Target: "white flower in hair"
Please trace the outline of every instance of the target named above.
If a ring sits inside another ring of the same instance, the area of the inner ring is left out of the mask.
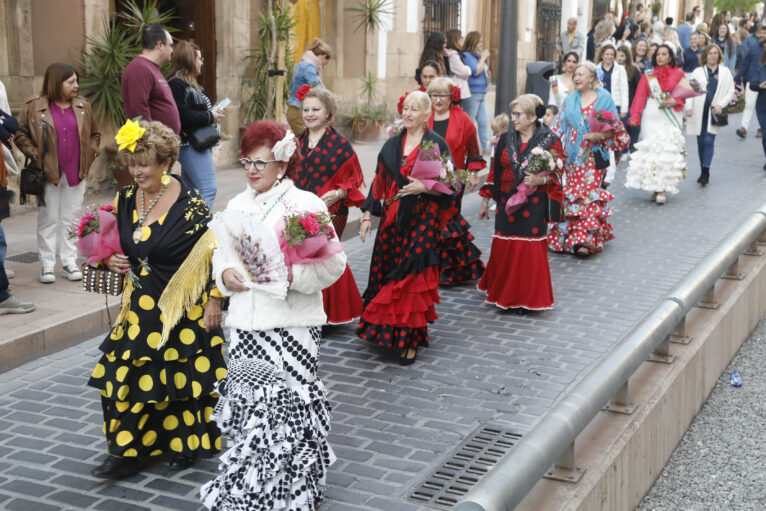
[[[294,135],[292,131],[288,129],[283,139],[278,142],[273,146],[272,151],[276,160],[285,162],[289,162],[297,147]]]

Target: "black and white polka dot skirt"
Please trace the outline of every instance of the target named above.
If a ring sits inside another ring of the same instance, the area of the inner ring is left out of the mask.
[[[201,488],[201,498],[207,508],[215,510],[279,510],[300,511],[315,510],[323,499],[327,472],[335,457],[326,439],[330,428],[330,409],[324,385],[316,376],[320,331],[319,327],[296,327],[263,331],[232,330],[228,374],[217,386],[220,397],[212,415],[226,438],[228,450],[221,456],[218,477]]]

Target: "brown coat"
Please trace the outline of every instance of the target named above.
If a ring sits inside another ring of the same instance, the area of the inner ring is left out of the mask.
[[[48,143],[48,149],[44,159],[46,181],[53,184],[58,184],[59,178],[57,139],[54,123],[50,112],[48,98],[38,96],[27,100],[21,111],[19,119],[19,129],[14,139],[15,145],[27,156],[33,160],[33,166],[39,167],[42,163],[37,161],[43,150],[43,119],[48,125],[47,133]],[[80,146],[79,178],[84,180],[99,148],[101,136],[98,130],[91,107],[85,98],[78,96],[71,102],[76,116]]]

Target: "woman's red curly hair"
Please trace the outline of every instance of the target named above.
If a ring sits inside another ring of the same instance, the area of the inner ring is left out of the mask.
[[[271,150],[276,143],[282,140],[289,129],[289,127],[285,124],[269,120],[261,120],[252,123],[247,126],[243,135],[240,146],[240,157],[244,157],[259,147],[266,146]],[[300,148],[297,138],[295,139],[296,149],[289,161],[285,173],[285,177],[293,177],[302,159]]]

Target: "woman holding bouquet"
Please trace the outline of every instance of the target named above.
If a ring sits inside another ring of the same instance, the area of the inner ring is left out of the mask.
[[[568,96],[554,122],[553,129],[562,139],[566,156],[563,214],[564,222],[551,224],[548,236],[549,248],[554,251],[572,253],[580,257],[603,251],[605,242],[613,238],[611,224],[607,221],[611,213],[607,203],[613,199],[613,195],[601,187],[609,162],[609,151],[622,151],[629,143],[629,137],[618,117],[618,112],[610,94],[602,88],[596,78],[596,68],[591,62],[585,62],[577,66],[574,76],[575,92]],[[594,123],[596,116],[612,119],[612,123]],[[602,124],[601,131],[592,131],[591,125]]]
[[[428,121],[428,128],[434,131],[446,140],[457,169],[468,171],[468,181],[466,186],[469,192],[478,186],[478,171],[486,167],[486,161],[482,158],[475,127],[468,115],[457,104],[460,100],[460,89],[447,78],[440,77],[433,80],[427,90],[432,103],[432,112]],[[453,285],[478,280],[484,271],[484,265],[481,260],[481,253],[472,242],[475,237],[469,232],[470,226],[461,213],[463,188],[459,188],[450,207],[450,218],[441,234],[440,253],[440,285]]]
[[[208,207],[197,191],[189,189],[177,178],[167,173],[179,154],[179,139],[172,130],[159,122],[129,122],[118,131],[119,157],[136,181],[119,191],[115,203],[120,242],[124,254],[110,255],[103,263],[114,272],[133,271],[126,279],[120,316],[99,348],[103,353],[87,384],[100,390],[109,457],[91,473],[96,477],[115,478],[127,476],[141,470],[141,459],[168,453],[173,455],[169,467],[178,470],[190,466],[199,457],[211,457],[221,449],[220,431],[210,417],[217,400],[213,385],[226,374],[222,351],[223,333],[220,327],[222,297],[211,281],[210,265],[215,238],[206,226],[211,217]]]
[[[732,72],[723,63],[723,51],[717,44],[710,44],[703,51],[701,58],[703,65],[694,70],[691,76],[706,93],[690,99],[686,105],[686,114],[688,118],[687,129],[687,134],[697,136],[698,153],[701,167],[701,173],[697,182],[705,187],[709,180],[709,172],[713,157],[715,139],[720,127],[713,124],[711,114],[720,115],[727,107],[735,91]]]
[[[641,140],[635,144],[636,149],[629,162],[625,186],[653,192],[652,200],[661,205],[666,203],[666,193],[678,194],[678,184],[686,175],[685,139],[681,131],[684,100],[672,94],[678,84],[685,76],[683,70],[676,67],[675,52],[671,45],[665,43],[658,48],[652,58],[652,69],[644,73],[640,80],[631,109],[630,126],[641,126]]]
[[[554,302],[547,253],[547,227],[549,221],[558,221],[563,197],[560,184],[559,163],[563,166],[564,153],[559,136],[539,120],[546,113],[542,100],[536,95],[524,94],[509,104],[514,128],[499,138],[490,174],[480,192],[483,198],[479,213],[479,218],[488,218],[489,199],[493,198],[498,205],[495,215],[495,228],[490,257],[484,274],[477,288],[487,294],[486,302],[503,309],[516,309],[522,314],[530,310],[551,309]],[[509,213],[505,206],[511,196],[517,193],[521,184],[533,190],[524,203]],[[549,161],[548,170],[535,174],[524,172],[535,165],[535,161]],[[553,159],[547,160],[544,151],[548,151]]]
[[[365,307],[357,332],[360,337],[378,345],[389,347],[400,351],[399,364],[406,365],[413,364],[418,347],[428,346],[427,324],[438,318],[433,305],[439,302],[439,237],[450,215],[448,208],[453,200],[453,196],[428,189],[422,181],[409,175],[419,161],[418,154],[429,146],[442,154],[450,155],[448,143],[440,136],[425,126],[431,112],[431,101],[426,93],[415,91],[407,95],[403,103],[402,132],[388,139],[379,153],[375,177],[364,205],[360,236],[363,243],[371,231],[372,213],[382,217],[373,249],[368,286],[363,296]]]
[[[301,152],[304,158],[295,178],[295,187],[314,193],[324,201],[330,213],[338,237],[342,236],[348,216],[349,207],[361,207],[365,197],[358,189],[364,184],[362,172],[357,156],[349,142],[331,126],[337,107],[335,96],[326,89],[313,87],[299,95],[304,124],[307,128],[299,138]],[[343,324],[352,322],[361,316],[362,300],[351,270],[347,265],[344,275],[332,285],[322,291],[327,324]]]
[[[271,121],[258,121],[248,125],[241,142],[241,159],[248,185],[211,223],[218,243],[213,259],[213,271],[220,293],[230,297],[227,321],[230,342],[228,374],[216,389],[221,394],[213,416],[228,439],[228,450],[222,457],[218,477],[202,486],[201,497],[205,506],[212,509],[315,510],[323,498],[328,466],[336,459],[326,440],[330,427],[330,411],[325,388],[316,373],[321,326],[326,323],[321,291],[334,283],[346,269],[346,257],[331,227],[326,203],[312,193],[300,190],[291,182],[302,158],[297,142],[287,125]],[[301,247],[309,240],[324,241],[325,256],[299,262],[289,257],[289,249],[279,249],[297,223],[305,228]]]

